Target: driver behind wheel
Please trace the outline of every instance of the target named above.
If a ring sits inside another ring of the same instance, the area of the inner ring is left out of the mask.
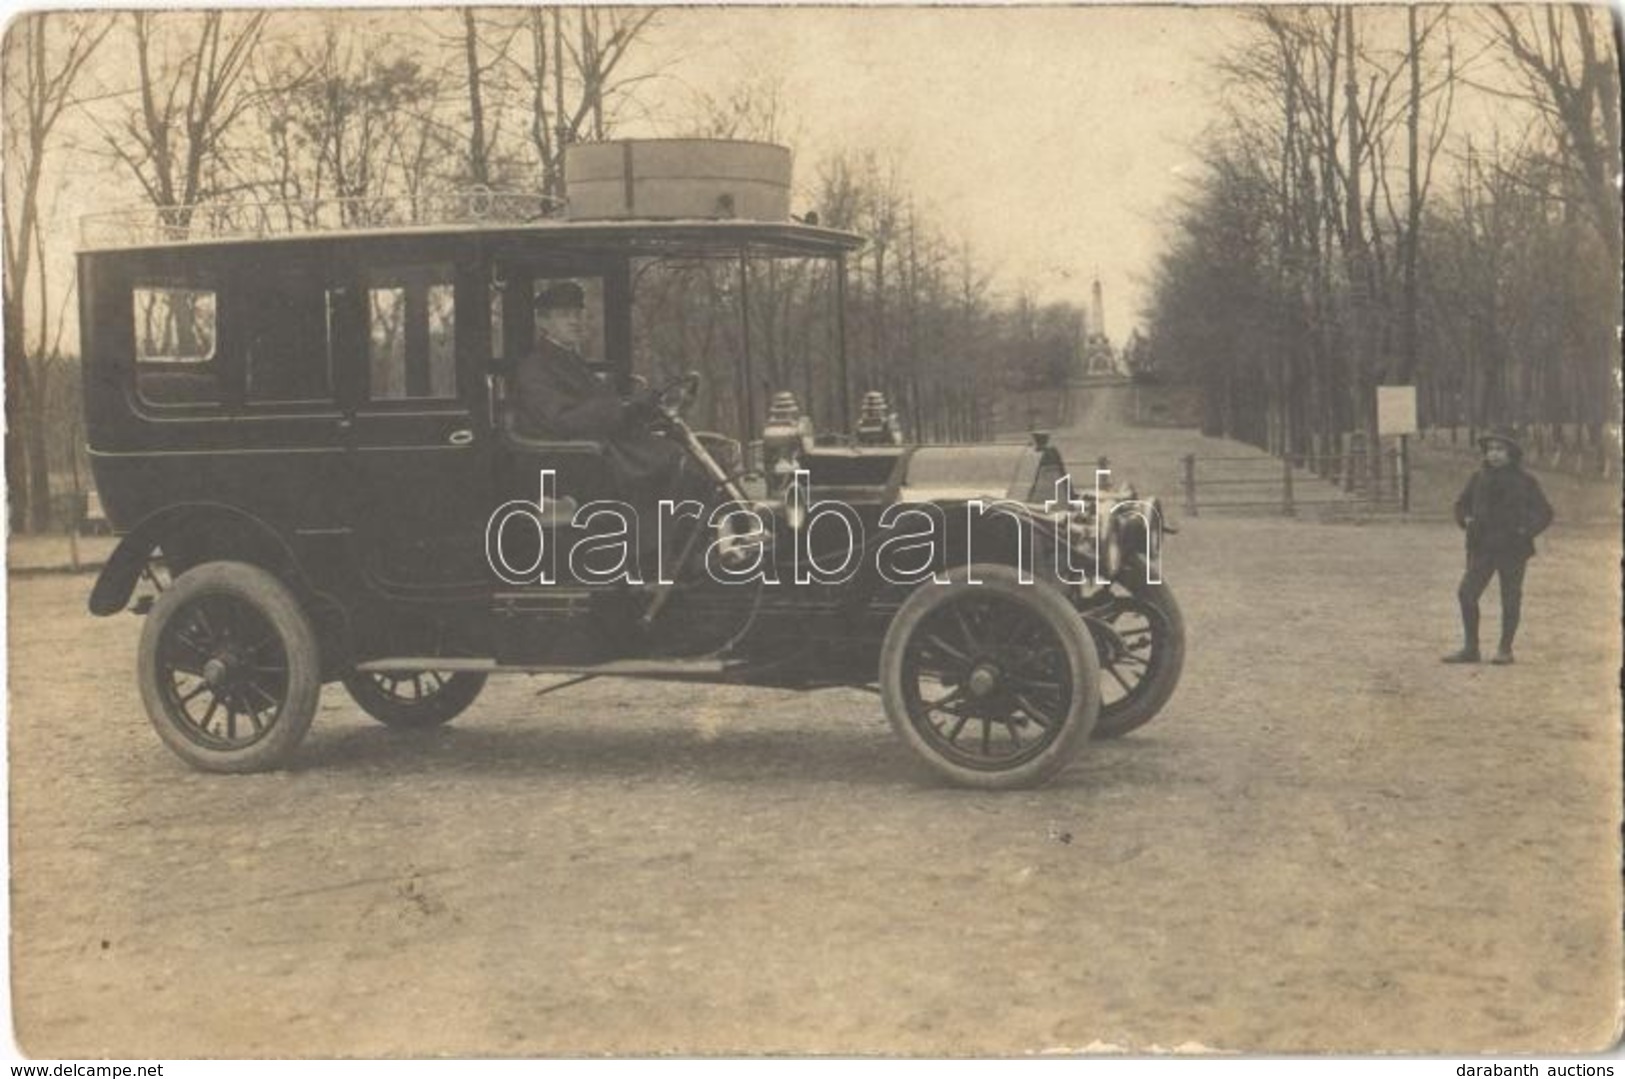
[[[625,398],[587,363],[580,350],[585,334],[585,294],[580,285],[566,280],[539,290],[534,302],[536,334],[532,347],[516,358],[514,369],[514,428],[522,438],[602,441],[617,496],[638,514],[638,554],[648,580],[659,545],[658,513],[660,500],[712,502],[712,485],[679,445],[649,430],[658,415],[653,392],[644,388]]]

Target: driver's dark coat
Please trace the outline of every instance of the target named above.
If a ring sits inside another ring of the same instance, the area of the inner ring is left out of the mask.
[[[683,452],[677,445],[646,430],[646,414],[627,405],[611,385],[596,375],[579,353],[543,337],[536,347],[516,360],[514,370],[514,424],[516,433],[527,438],[601,441],[605,444],[605,454],[621,497],[636,500],[650,494],[657,494],[670,484]]]

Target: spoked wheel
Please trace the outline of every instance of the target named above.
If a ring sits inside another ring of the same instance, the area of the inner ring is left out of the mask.
[[[1092,736],[1098,739],[1119,737],[1146,724],[1158,714],[1173,694],[1181,675],[1185,651],[1185,633],[1182,615],[1170,589],[1164,584],[1148,584],[1144,566],[1137,561],[1128,563],[1114,583],[1076,596],[1074,602],[1087,622],[1095,641],[1101,672],[1102,708]]]
[[[165,744],[194,767],[214,772],[254,772],[277,768],[288,760],[307,731],[316,710],[320,687],[319,651],[310,622],[288,589],[267,571],[244,563],[212,562],[188,570],[158,596],[143,628],[139,651],[139,683],[148,718]]]
[[[880,686],[888,716],[896,732],[935,770],[958,784],[987,789],[1021,788],[1041,784],[1066,766],[1080,749],[1097,719],[1099,671],[1094,648],[1067,599],[1049,584],[1021,584],[1014,570],[1002,565],[978,565],[951,572],[949,585],[921,585],[901,606],[886,636],[881,653]]]
[[[350,695],[369,715],[388,726],[398,729],[424,729],[446,723],[467,709],[479,695],[486,682],[486,675],[478,672],[449,672],[428,670],[408,673],[353,671],[343,677],[343,684]]]

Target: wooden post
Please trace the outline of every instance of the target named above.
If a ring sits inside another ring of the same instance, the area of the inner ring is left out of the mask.
[[[81,568],[80,555],[78,541],[79,525],[82,514],[83,499],[76,493],[70,507],[70,514],[73,519],[69,521],[68,536],[70,567],[76,574]]]
[[[853,429],[851,410],[851,391],[849,364],[847,351],[845,313],[847,294],[847,271],[844,252],[836,259],[836,327],[838,372],[840,387],[840,430],[850,436]]]
[[[739,403],[741,410],[739,425],[741,443],[748,446],[754,437],[756,416],[755,393],[751,347],[751,325],[748,258],[742,250],[738,260],[738,276],[740,299],[742,354],[742,390]]]
[[[1397,472],[1397,484],[1399,489],[1401,508],[1402,513],[1408,513],[1410,508],[1410,475],[1408,461],[1408,436],[1401,434],[1398,451],[1395,461]]]
[[[1284,516],[1290,517],[1295,516],[1295,511],[1293,487],[1293,465],[1290,456],[1283,456],[1282,461],[1283,468],[1282,473],[1283,482],[1282,491],[1282,512]]]
[[[77,460],[82,437],[80,422],[76,417],[72,422],[73,438],[70,444],[69,459],[72,495],[68,533],[70,565],[75,574],[81,569],[80,554],[78,541],[80,524],[88,511],[88,500],[81,483]]]
[[[1196,464],[1196,458],[1194,453],[1189,453],[1182,458],[1184,478],[1185,500],[1185,509],[1190,516],[1195,517],[1199,515],[1197,506],[1195,468]]]

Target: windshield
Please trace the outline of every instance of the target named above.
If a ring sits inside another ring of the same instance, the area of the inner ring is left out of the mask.
[[[655,258],[635,261],[632,274],[633,369],[655,384],[686,371],[700,372],[703,390],[690,415],[698,426],[748,440],[759,433],[774,392],[793,391],[804,410],[824,427],[838,424],[841,409],[839,265],[831,258],[775,258],[703,259]]]

